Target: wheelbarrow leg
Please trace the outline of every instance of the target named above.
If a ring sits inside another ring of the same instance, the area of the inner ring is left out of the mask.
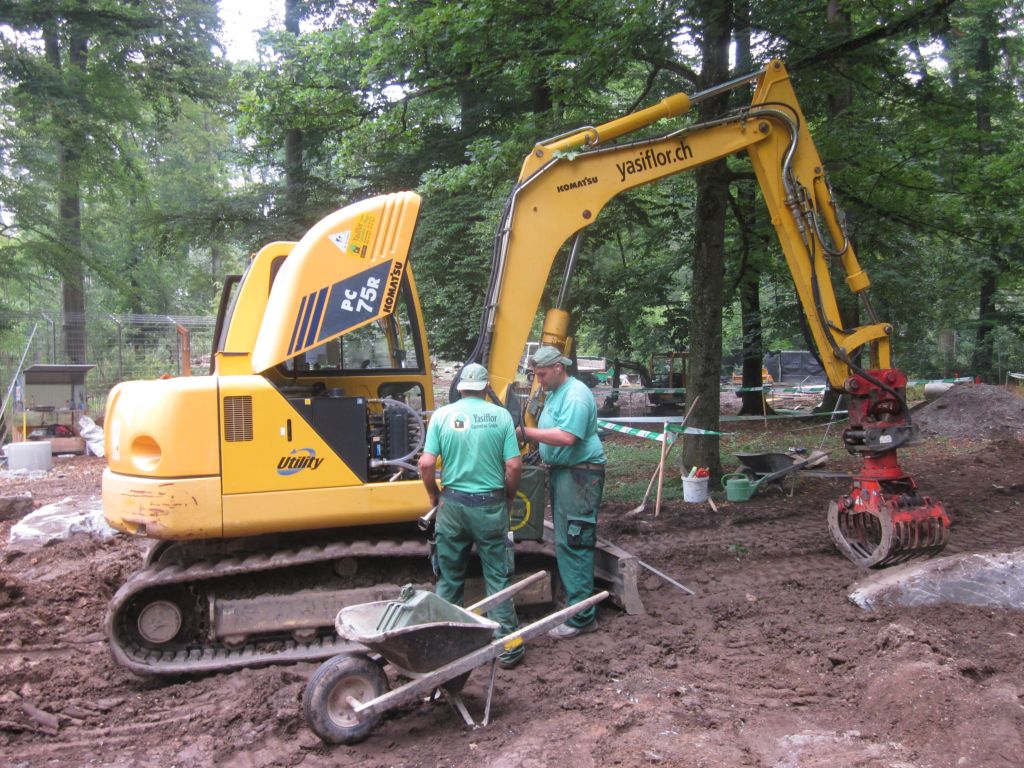
[[[497,657],[491,660],[491,668],[485,706],[484,716],[480,726],[486,726],[489,722],[490,711],[495,681],[497,665]]]
[[[492,659],[483,718],[480,723],[476,723],[470,714],[460,693],[450,691],[442,687],[438,689],[445,698],[451,707],[461,715],[466,725],[473,728],[488,726],[492,699],[495,684],[497,664],[497,659]]]

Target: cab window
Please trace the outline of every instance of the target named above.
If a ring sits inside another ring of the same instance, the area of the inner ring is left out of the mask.
[[[290,359],[282,365],[288,375],[319,374],[348,374],[360,372],[403,371],[418,372],[422,370],[418,331],[407,281],[403,281],[402,289],[394,311],[391,315],[358,328],[324,343]]]

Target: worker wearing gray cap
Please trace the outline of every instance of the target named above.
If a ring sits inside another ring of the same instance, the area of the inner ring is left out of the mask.
[[[532,361],[534,375],[547,393],[537,428],[520,427],[524,440],[538,443],[541,457],[549,467],[550,493],[554,527],[557,565],[569,606],[592,596],[594,589],[594,549],[596,545],[597,516],[603,492],[606,459],[597,431],[597,415],[594,397],[585,384],[568,374],[567,368],[572,362],[555,347],[543,346],[537,350]],[[597,630],[596,608],[591,606],[550,631],[550,635],[557,638],[567,638]]]
[[[509,523],[509,504],[515,497],[522,471],[522,463],[511,416],[507,410],[484,399],[489,374],[482,365],[472,363],[462,369],[457,387],[462,399],[436,410],[430,419],[419,470],[432,505],[436,506],[435,541],[439,572],[436,593],[447,601],[460,606],[464,605],[464,586],[472,545],[476,544],[488,596],[506,588],[514,571],[513,545]],[[499,637],[510,634],[519,627],[511,599],[490,610],[489,617],[500,624]],[[498,657],[498,665],[510,669],[523,661],[524,649],[520,641]],[[435,476],[438,455],[442,462],[441,478],[443,489],[439,491]]]

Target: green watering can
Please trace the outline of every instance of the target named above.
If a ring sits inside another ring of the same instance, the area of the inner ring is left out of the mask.
[[[749,500],[755,492],[761,481],[752,481],[745,473],[739,472],[724,474],[722,479],[722,485],[726,492],[727,500],[733,502],[744,502]]]

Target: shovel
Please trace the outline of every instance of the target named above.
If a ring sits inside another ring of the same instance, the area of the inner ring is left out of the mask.
[[[640,515],[644,512],[646,504],[650,496],[656,480],[662,475],[665,460],[675,444],[674,440],[665,449],[665,444],[662,445],[662,453],[658,464],[650,480],[641,504],[637,507],[628,511],[626,514],[631,517]]]
[[[662,445],[662,451],[658,466],[655,470],[652,476],[642,501],[639,506],[627,512],[626,515],[630,517],[634,517],[643,513],[647,502],[656,481],[664,472],[664,465],[668,455],[676,441],[672,441],[666,448],[664,441]],[[681,424],[682,427],[687,421],[689,416],[701,396],[697,395],[691,404]]]

